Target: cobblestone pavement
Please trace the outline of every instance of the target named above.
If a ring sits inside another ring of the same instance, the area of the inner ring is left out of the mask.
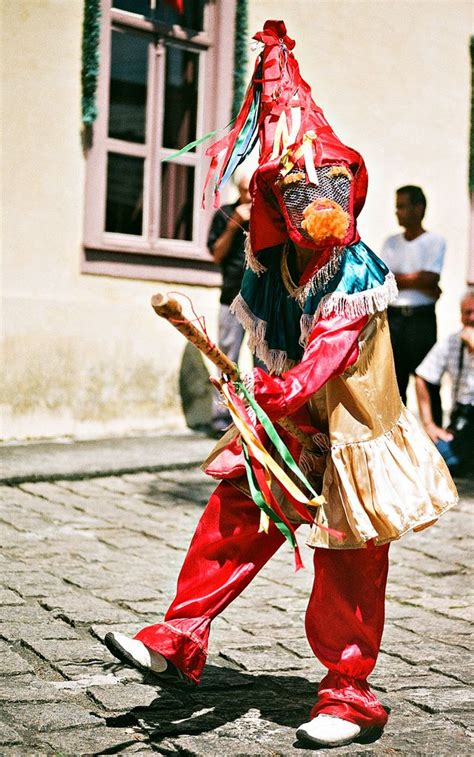
[[[291,555],[284,547],[238,600],[214,624],[208,668],[201,687],[162,690],[148,678],[115,662],[101,642],[111,627],[129,633],[160,618],[170,599],[184,551],[212,485],[199,471],[144,473],[75,481],[39,482],[0,487],[0,605],[0,695],[3,713],[0,735],[0,755],[178,754],[183,755],[290,755],[305,747],[295,740],[295,729],[308,715],[323,668],[313,659],[304,635],[303,617],[311,579],[311,554],[305,554],[307,569],[294,574]],[[379,663],[370,681],[392,714],[381,738],[320,753],[364,755],[469,755],[469,683],[473,676],[468,654],[470,608],[468,561],[472,539],[467,533],[474,486],[466,482],[460,507],[444,516],[440,525],[393,545],[388,593],[387,621]]]

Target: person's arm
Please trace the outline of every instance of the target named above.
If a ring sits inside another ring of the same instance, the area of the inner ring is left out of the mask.
[[[399,290],[408,289],[415,289],[435,298],[438,299],[441,293],[439,286],[439,274],[429,271],[419,271],[412,273],[401,273],[395,274],[396,282]]]
[[[229,253],[236,233],[242,226],[248,223],[250,211],[250,205],[244,204],[238,206],[233,212],[228,221],[224,230],[210,248],[210,251],[214,258],[216,263],[220,264],[225,259]]]
[[[420,376],[416,375],[415,379],[416,383],[416,391],[420,417],[423,427],[431,439],[435,443],[439,440],[449,441],[453,439],[453,435],[448,431],[436,425],[433,419],[431,401],[427,386],[427,382]]]
[[[464,326],[461,332],[461,341],[465,344],[468,349],[470,353],[474,352],[474,326]]]
[[[311,334],[301,362],[279,377],[271,376],[258,368],[253,369],[254,383],[253,388],[255,399],[273,421],[296,412],[304,404],[330,379],[341,374],[356,361],[359,355],[358,339],[362,330],[369,320],[369,316],[365,315],[352,321],[348,317],[331,315],[318,321]]]

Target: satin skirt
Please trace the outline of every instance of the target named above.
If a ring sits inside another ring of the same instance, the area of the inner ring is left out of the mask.
[[[369,541],[363,549],[331,550],[319,547],[314,550],[314,583],[307,610],[305,623],[308,640],[315,655],[328,671],[318,689],[318,699],[311,712],[311,718],[323,713],[343,718],[364,727],[385,726],[387,714],[365,680],[375,666],[383,631],[385,590],[388,566],[388,545],[376,546]],[[225,480],[215,490],[200,520],[179,575],[176,595],[162,622],[143,629],[135,636],[149,648],[162,654],[194,682],[198,684],[206,659],[211,621],[237,597],[285,540],[271,521],[268,534],[258,532],[260,513],[253,501]]]

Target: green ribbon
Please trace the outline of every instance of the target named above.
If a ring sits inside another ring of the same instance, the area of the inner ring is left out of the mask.
[[[189,143],[182,148],[178,151],[169,156],[162,158],[161,162],[167,162],[173,160],[182,155],[188,152],[194,148],[207,140],[212,138],[216,135],[221,131],[224,131],[234,122],[235,118],[233,118],[226,126],[221,129],[214,130],[206,134],[202,137]]]
[[[252,408],[278,453],[288,467],[297,477],[310,493],[313,498],[318,498],[318,495],[296,463],[290,452],[278,434],[273,424],[268,416],[247,390],[245,386],[240,382],[235,382],[236,390],[242,393],[250,406]]]
[[[257,506],[261,510],[272,520],[293,549],[296,547],[296,539],[291,531],[281,518],[266,502],[261,492],[255,479],[251,464],[250,457],[246,443],[242,439],[242,447],[244,458],[244,462],[251,496],[253,501]]]

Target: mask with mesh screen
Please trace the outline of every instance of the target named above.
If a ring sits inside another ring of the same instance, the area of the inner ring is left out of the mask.
[[[296,167],[283,176],[279,175],[274,185],[273,189],[284,217],[288,232],[295,243],[304,247],[321,248],[331,245],[342,245],[353,236],[354,227],[353,210],[353,177],[346,165],[333,163],[314,168],[317,182],[308,181],[305,172]]]

